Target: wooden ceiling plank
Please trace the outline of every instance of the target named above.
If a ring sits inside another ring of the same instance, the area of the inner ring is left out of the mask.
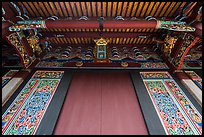
[[[154,15],[155,18],[160,17],[157,15],[162,14],[161,10],[163,9],[164,10],[163,6],[166,4],[166,3],[167,2],[161,2],[156,11]],[[168,4],[170,4],[170,2],[167,3]],[[166,9],[165,8],[165,10],[166,10]]]
[[[146,37],[143,42],[143,44],[147,44],[146,43],[148,39]]]
[[[117,39],[113,38],[112,39],[112,43],[114,43],[115,45],[115,40]]]
[[[113,8],[112,13],[112,17],[115,17],[116,16],[116,12],[117,8],[116,10],[117,6],[117,2],[113,2]]]
[[[116,38],[116,44],[118,44],[119,40],[119,38]]]
[[[173,13],[174,15],[175,13],[183,2],[177,2],[177,3],[174,9],[172,10],[168,16],[171,17],[172,17]]]
[[[38,2],[40,7],[46,16],[47,17],[51,16],[50,15],[47,10],[48,9],[44,6],[43,2]]]
[[[150,5],[149,5],[145,14],[145,18],[146,17],[150,15],[150,11],[151,11],[155,2],[150,2]]]
[[[68,43],[65,37],[63,39],[67,45],[67,43]]]
[[[123,5],[123,7],[121,13],[122,17],[125,17],[127,10],[126,11],[128,2],[124,2]]]
[[[114,39],[110,38],[109,39],[109,43],[112,43],[112,40]]]
[[[145,5],[145,2],[143,2],[143,4],[139,13],[138,17],[141,18],[141,14],[144,12],[145,13],[144,9]]]
[[[138,32],[138,29],[134,29],[134,32]]]
[[[126,44],[129,44],[130,38],[127,38]]]
[[[86,12],[85,2],[80,2],[80,6],[82,7],[82,14],[85,16],[87,16],[87,10]]]
[[[65,17],[68,17],[68,13],[66,8],[64,2],[59,2],[59,4]]]
[[[155,13],[157,9],[160,4],[160,2],[156,2],[150,14],[150,16],[154,17],[154,13]]]
[[[91,44],[92,40],[92,38],[89,38],[89,44]]]
[[[123,38],[119,38],[119,44],[122,44],[123,40]]]
[[[72,8],[68,8],[68,5],[67,8],[70,14],[71,11],[72,9],[73,15],[71,16],[76,17],[78,16],[76,10],[76,6],[75,8],[74,2],[69,2],[69,6]],[[65,4],[67,3],[66,1]]]
[[[151,27],[150,32],[153,32],[154,30],[154,28],[152,28]]]
[[[40,17],[40,15],[37,11],[35,7],[32,2],[27,2],[28,4],[34,12],[37,17]]]
[[[70,39],[71,38],[66,38],[69,44],[71,44],[72,43]]]
[[[133,2],[127,2],[129,3],[127,11],[125,17],[129,17],[133,7]]]
[[[132,43],[134,39],[135,38],[130,38],[129,44],[133,44]]]
[[[142,30],[143,29],[138,29],[137,33],[138,32],[141,32]]]
[[[125,32],[129,32],[130,31],[129,27],[128,30],[127,28]]]
[[[64,38],[60,38],[61,41],[64,45],[65,41],[62,39]]]
[[[147,11],[147,7],[149,6],[150,2],[145,2],[144,6],[141,13],[140,17],[144,17],[144,16]]]
[[[53,40],[57,45],[58,43],[59,42],[55,39],[57,38],[53,39]]]
[[[59,39],[60,38],[56,38],[57,43],[60,44],[61,43]]]
[[[91,2],[92,9],[93,17],[96,17],[96,2]]]
[[[61,17],[65,17],[64,16],[62,12],[61,6],[59,6],[59,2],[54,2],[55,6],[57,9],[57,10]]]
[[[122,6],[122,2],[118,2],[117,15],[115,16],[120,16],[120,14]]]
[[[126,38],[123,39],[123,43],[124,45],[127,39],[128,38]]]
[[[90,2],[86,2],[88,13],[88,15],[86,16],[91,17],[92,15]]]
[[[136,10],[139,4],[139,2],[134,2],[134,4],[133,8],[131,12],[131,14],[132,12],[131,17],[134,17],[136,14],[137,10]]]
[[[35,6],[35,7],[40,14],[41,17],[45,17],[45,16],[40,7],[38,3],[37,2],[33,2],[33,3]]]
[[[30,15],[34,17],[35,17],[35,15],[33,11],[31,9],[27,3],[28,2],[22,2],[22,4],[26,9],[28,11],[28,15]]]
[[[101,15],[101,5],[102,7],[101,2],[97,2],[97,13],[99,18]]]
[[[84,42],[84,38],[82,36],[80,39],[82,44],[86,44]]]
[[[149,32],[150,30],[150,28],[148,28],[147,27],[146,32]]]
[[[146,32],[146,29],[142,29],[142,32]]]
[[[167,13],[168,15],[169,13],[172,9],[176,3],[177,2],[172,2],[167,11],[167,8],[166,11],[164,15],[162,16],[167,17]]]
[[[74,42],[73,38],[69,38],[71,42],[71,44],[74,44]]]
[[[53,39],[48,40],[52,43],[54,43]]]
[[[77,43],[78,45],[78,42],[76,38],[73,38],[76,45]]]
[[[136,14],[136,17],[139,17],[139,14],[142,9],[142,7],[144,3],[145,2],[139,2],[139,6]]]
[[[78,11],[78,15],[79,17],[83,16],[80,4],[80,2],[75,2],[77,13]]]
[[[65,16],[69,16],[72,17],[73,16],[71,4],[70,6],[69,2],[59,2],[63,4],[61,5],[63,9]],[[64,9],[63,6],[62,5],[64,5]]]
[[[47,10],[48,10],[49,16],[54,16],[55,15],[51,9],[48,3],[49,2],[43,2]]]
[[[88,39],[87,38],[83,38],[85,39],[85,44],[88,44]]]
[[[145,44],[148,44],[150,40],[148,39],[147,38]]]
[[[194,2],[193,4],[188,11],[186,15],[189,16],[190,16],[193,10],[193,9],[197,3],[198,2]]]
[[[161,12],[158,13],[158,17],[163,17],[164,13],[167,9],[171,3],[172,2],[166,2],[164,6],[161,11]]]
[[[137,44],[135,42],[139,39],[137,38],[132,38],[134,39],[132,43],[133,44]]]
[[[107,10],[108,17],[112,17],[111,16],[112,11],[111,10],[112,2],[108,2],[108,12]]]
[[[106,16],[106,11],[107,13],[106,8],[106,2],[102,2],[103,6],[102,4],[102,13],[105,18]]]
[[[50,5],[52,10],[53,10],[54,15],[58,17],[58,11],[57,11],[53,2],[49,2],[49,6]]]
[[[78,43],[82,44],[81,39],[78,37],[77,39]]]
[[[142,38],[138,38],[136,42],[136,44],[140,45],[139,44],[139,43],[141,39]]]
[[[58,38],[53,39],[55,40],[55,43],[60,44],[60,42]]]
[[[139,44],[144,44],[144,42],[143,42],[145,38],[141,38],[141,40]]]

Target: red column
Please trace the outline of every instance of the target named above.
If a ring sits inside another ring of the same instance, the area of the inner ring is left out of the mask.
[[[197,43],[200,38],[198,37],[196,37],[194,41],[188,46],[181,58],[180,61],[179,65],[177,69],[180,70],[183,64],[185,57],[191,48]]]

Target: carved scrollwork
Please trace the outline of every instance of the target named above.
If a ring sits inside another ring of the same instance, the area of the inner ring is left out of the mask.
[[[9,41],[10,41],[13,46],[15,46],[16,50],[17,49],[21,56],[23,61],[23,63],[26,68],[31,65],[32,61],[33,61],[32,57],[29,56],[24,48],[24,47],[20,40],[18,35],[16,33],[12,33],[14,34],[11,34],[8,36],[7,37]]]

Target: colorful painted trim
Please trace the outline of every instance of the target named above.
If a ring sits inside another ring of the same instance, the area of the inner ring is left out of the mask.
[[[152,69],[169,69],[167,65],[165,63],[159,62],[147,62],[145,63],[141,63],[141,68],[142,68],[149,69],[147,68]]]
[[[2,89],[12,78],[19,70],[11,70],[5,74],[2,78]]]
[[[155,74],[151,74],[154,72],[140,72],[142,78],[149,95],[159,117],[165,131],[167,135],[195,135],[202,134],[202,117],[198,111],[190,101],[185,94],[176,83],[171,76],[168,78],[163,78],[157,79],[159,78],[154,76],[158,74],[158,72],[155,72]],[[171,75],[167,73],[169,72],[163,72],[163,75]],[[146,78],[148,77],[143,78],[144,76],[148,76],[150,78]]]
[[[202,79],[198,80],[193,80],[196,85],[201,89],[202,89]]]
[[[172,78],[168,72],[166,72],[160,71],[162,72],[156,71],[158,72],[140,72],[141,77],[144,79],[168,79]]]
[[[199,132],[201,135],[202,133],[202,116],[200,114],[188,98],[185,94],[173,80],[165,80],[165,82],[168,87],[172,93],[179,103],[179,104],[188,116]]]
[[[202,88],[202,79],[193,71],[185,71],[185,72],[193,81],[201,90]]]
[[[16,31],[27,30],[41,28],[46,28],[45,21],[43,20],[29,20],[27,21],[18,21],[17,24],[13,25],[14,26],[9,27],[9,31]]]
[[[63,67],[63,62],[49,62],[41,61],[43,62],[39,62],[36,66],[37,67],[43,68],[41,67],[45,68],[43,67],[47,68],[50,68],[55,67],[53,68]]]
[[[191,32],[195,31],[195,28],[187,25],[186,26],[185,22],[182,22],[178,21],[180,22],[169,21],[161,20],[157,20],[157,24],[156,28],[162,29],[166,29],[174,31],[180,31]]]
[[[36,132],[44,115],[57,88],[62,77],[64,72],[62,71],[36,71],[35,73],[23,89],[12,103],[5,112],[2,116],[2,134],[5,135],[34,135]]]

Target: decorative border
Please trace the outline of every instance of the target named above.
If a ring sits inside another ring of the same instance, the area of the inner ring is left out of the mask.
[[[2,88],[8,83],[19,70],[11,70],[5,74],[2,78]]]
[[[147,68],[152,69],[169,69],[169,67],[165,64],[167,63],[159,62],[144,62],[146,63],[141,63],[141,68],[142,68],[149,69]]]
[[[148,69],[169,69],[169,68],[165,63],[161,62],[147,62],[143,63],[138,63],[141,64],[141,67],[135,67],[133,68]],[[34,67],[39,68],[66,68],[68,67],[64,67],[63,64],[66,62],[56,62],[58,61],[52,62],[46,61],[42,61],[40,62]]]
[[[193,71],[184,71],[190,78],[190,80],[191,78],[193,82],[201,89],[202,89],[202,78],[201,78]]]
[[[63,67],[63,64],[65,63],[61,62],[48,62],[43,61],[39,62],[36,66],[36,67],[45,68],[50,68],[51,67],[58,68],[61,67],[59,68]]]
[[[166,72],[162,71],[150,72],[152,71],[148,72],[140,72],[140,74],[143,80],[144,79],[171,79],[172,78],[170,74],[169,73],[165,71]]]
[[[64,71],[36,71],[35,73],[23,89],[12,103],[5,112],[2,116],[2,134],[7,135],[5,134],[9,134],[28,135],[26,134],[32,135],[36,132],[45,113],[56,90],[63,75]]]
[[[169,78],[155,77],[159,73],[163,73],[164,77],[166,75],[170,75],[169,73],[165,71],[166,72],[140,72],[140,74],[150,97],[154,107],[159,117],[165,131],[167,135],[178,134],[176,135],[183,134],[181,135],[188,134],[202,134],[202,117],[200,114],[184,93],[179,87],[176,83],[171,76]],[[151,76],[149,77],[145,77],[146,75]]]
[[[194,106],[185,94],[176,83],[175,81],[171,80],[164,80],[166,84],[172,93],[179,103],[179,104],[188,116],[192,122],[199,132],[201,135],[202,133],[202,117],[201,115]]]

